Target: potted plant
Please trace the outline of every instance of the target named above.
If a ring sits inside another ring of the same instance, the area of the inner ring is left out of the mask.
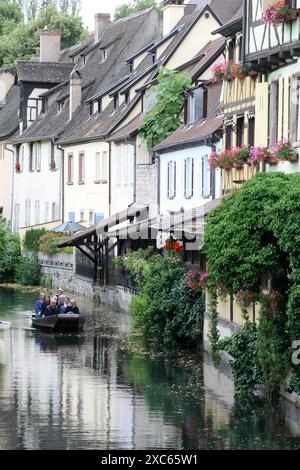
[[[15,165],[15,169],[17,173],[20,173],[21,171],[21,166],[19,162],[18,161]]]
[[[263,14],[263,20],[265,24],[270,24],[277,25],[291,20],[297,17],[297,10],[292,10],[289,4],[287,4],[285,0],[279,0],[276,2],[268,5],[265,10]]]

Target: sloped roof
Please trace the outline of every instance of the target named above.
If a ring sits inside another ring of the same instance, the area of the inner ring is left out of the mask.
[[[65,80],[69,75],[75,64],[62,63],[31,61],[17,61],[16,71],[19,82],[28,82],[51,83],[59,83]]]
[[[10,89],[7,95],[3,104],[0,109],[0,138],[4,138],[9,136],[13,134],[18,128],[19,123],[18,119],[19,97],[19,89],[17,85],[13,85]]]
[[[223,127],[223,115],[212,115],[206,119],[196,123],[192,124],[186,124],[179,127],[176,131],[163,141],[159,145],[155,146],[153,150],[159,153],[166,151],[171,148],[178,147],[183,146],[181,145],[188,146],[185,144],[196,144],[209,138],[220,129],[220,131]]]
[[[132,136],[136,134],[143,120],[143,116],[140,114],[134,118],[126,125],[111,134],[110,138],[107,140],[111,141],[114,141],[123,140],[124,138]]]
[[[156,9],[148,9],[147,11],[133,15],[108,25],[99,41],[91,48],[86,56],[86,65],[81,68],[83,96],[82,103],[75,112],[71,121],[69,121],[68,107],[69,93],[69,81],[55,89],[55,101],[65,100],[65,107],[59,115],[57,103],[53,103],[22,135],[23,141],[39,139],[52,136],[62,142],[71,142],[105,136],[124,116],[130,107],[123,104],[118,112],[114,112],[112,105],[108,106],[101,114],[90,116],[89,108],[85,103],[88,99],[106,89],[110,86],[128,76],[128,65],[126,61],[128,54],[132,54],[144,44],[156,38],[161,29],[161,22],[157,23],[158,15]],[[120,37],[111,49],[106,60],[102,63],[102,55],[101,48],[111,41],[113,37]],[[149,65],[149,60],[144,62]]]

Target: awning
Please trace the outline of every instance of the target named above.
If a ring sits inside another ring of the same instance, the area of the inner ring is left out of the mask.
[[[89,239],[91,244],[101,244],[104,242],[98,240],[100,239],[107,238],[109,229],[128,220],[134,220],[134,218],[139,217],[146,219],[148,216],[148,206],[135,204],[105,219],[101,220],[98,224],[91,227],[85,230],[83,230],[72,236],[66,240],[62,243],[57,246],[61,247],[74,246],[79,246]]]

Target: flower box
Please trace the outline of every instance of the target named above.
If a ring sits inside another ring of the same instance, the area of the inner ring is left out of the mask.
[[[297,10],[292,10],[289,4],[287,4],[285,0],[279,0],[276,2],[268,5],[265,9],[263,16],[263,20],[265,24],[271,24],[276,25],[290,21],[297,17]]]

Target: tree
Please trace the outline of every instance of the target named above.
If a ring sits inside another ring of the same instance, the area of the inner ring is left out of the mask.
[[[61,44],[62,48],[67,48],[81,41],[86,36],[87,32],[83,26],[81,18],[72,16],[68,14],[59,12],[55,6],[52,5],[47,8],[40,11],[37,19],[30,20],[27,24],[21,23],[15,28],[2,36],[0,42],[0,66],[14,66],[17,59],[29,59],[33,56],[38,56],[39,52],[39,40],[40,30],[46,26],[50,29],[60,29],[62,33]]]
[[[114,16],[114,20],[118,20],[118,19],[126,17],[133,13],[140,12],[138,11],[143,11],[149,8],[154,7],[160,10],[161,10],[161,5],[156,2],[158,1],[154,0],[133,0],[133,2],[131,3],[125,3],[119,6],[115,9]]]
[[[4,0],[0,0],[0,36],[5,32],[12,30],[16,25],[22,21],[22,12],[20,7],[16,3],[9,1]]]

